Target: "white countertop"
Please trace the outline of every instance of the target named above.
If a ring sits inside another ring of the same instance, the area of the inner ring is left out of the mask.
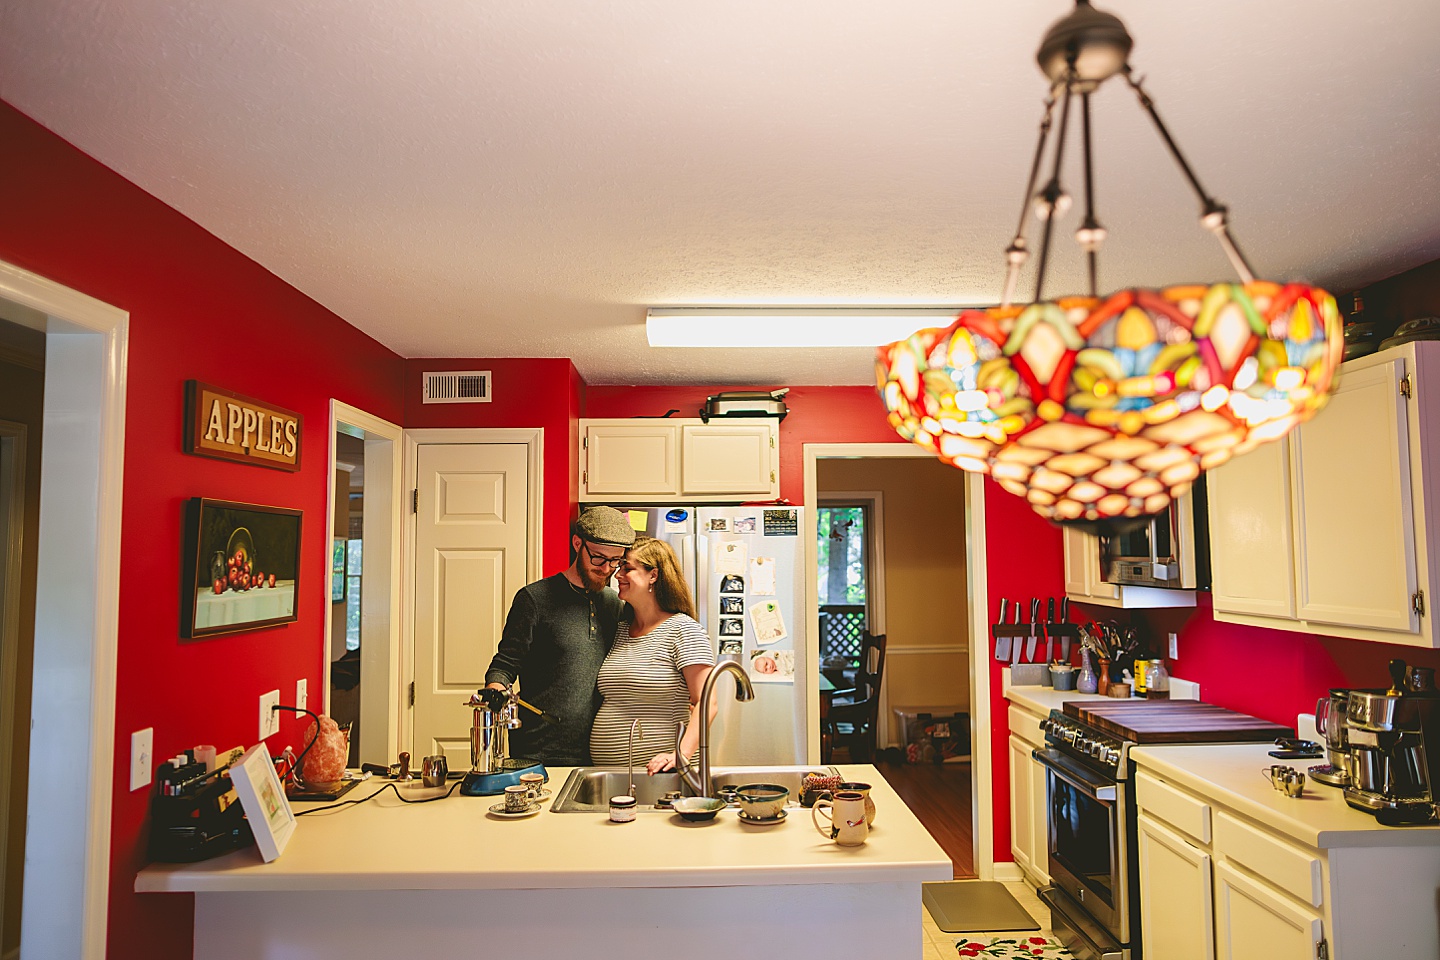
[[[690,887],[795,884],[916,882],[952,879],[951,860],[871,765],[840,766],[846,779],[870,782],[877,820],[866,845],[844,848],[824,839],[811,824],[811,809],[789,806],[785,823],[753,827],[737,820],[735,809],[724,810],[711,823],[691,824],[668,812],[640,811],[632,823],[614,824],[603,814],[553,813],[548,809],[528,819],[500,820],[486,813],[501,798],[452,796],[435,804],[405,805],[391,792],[365,803],[301,818],[281,857],[265,865],[254,847],[195,864],[152,864],[139,872],[134,888],[139,892],[442,889],[547,889],[609,887]],[[375,780],[354,788],[344,799],[358,799],[381,788],[387,781]],[[552,799],[571,770],[557,767],[549,770]],[[297,804],[296,813],[320,804]]]
[[[1232,809],[1302,843],[1315,848],[1367,846],[1440,845],[1440,826],[1414,827],[1385,827],[1369,814],[1347,806],[1342,790],[1307,780],[1303,796],[1293,799],[1274,789],[1260,771],[1272,764],[1284,764],[1302,771],[1323,760],[1278,760],[1269,756],[1274,744],[1162,745],[1134,747],[1129,754],[1137,766]]]

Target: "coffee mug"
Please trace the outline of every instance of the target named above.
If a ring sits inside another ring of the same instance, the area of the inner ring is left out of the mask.
[[[867,827],[873,827],[875,819],[875,805],[870,796],[872,786],[868,783],[860,782],[842,781],[836,787],[834,792],[853,792],[861,794],[864,799]]]
[[[505,787],[504,796],[505,813],[520,813],[528,811],[531,805],[531,799],[528,787],[518,784]]]
[[[520,785],[526,787],[531,802],[537,802],[541,800],[544,791],[545,781],[544,775],[537,773],[526,773],[520,775],[519,780]]]
[[[865,843],[869,832],[865,809],[865,798],[859,791],[837,791],[832,799],[818,799],[812,809],[812,820],[818,832],[840,845],[855,846]],[[823,810],[829,811],[823,814],[828,824],[823,826],[819,822]]]

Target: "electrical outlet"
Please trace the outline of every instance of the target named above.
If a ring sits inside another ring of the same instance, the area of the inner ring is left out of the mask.
[[[308,683],[307,679],[303,678],[296,681],[295,706],[302,710],[307,709],[308,689]]]
[[[1178,634],[1171,632],[1168,637],[1168,657],[1173,660],[1178,658]]]
[[[260,696],[259,739],[263,740],[279,732],[279,712],[273,709],[280,704],[278,688]]]
[[[147,786],[152,782],[153,754],[153,727],[132,732],[131,743],[130,789],[133,791]]]

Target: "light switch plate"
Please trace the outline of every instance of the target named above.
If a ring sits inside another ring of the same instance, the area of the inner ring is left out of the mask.
[[[307,679],[303,678],[296,681],[295,706],[302,710],[307,709],[308,689],[308,683]]]
[[[278,689],[261,695],[259,707],[259,739],[263,740],[279,731],[279,712],[271,708],[279,705],[280,701]]]
[[[152,782],[153,756],[153,728],[147,728],[131,733],[130,789],[132,791],[146,787]]]

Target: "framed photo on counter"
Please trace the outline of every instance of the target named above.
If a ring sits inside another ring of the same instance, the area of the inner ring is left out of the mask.
[[[276,772],[264,742],[246,751],[230,768],[231,779],[264,862],[271,862],[279,857],[295,828],[296,819]]]

